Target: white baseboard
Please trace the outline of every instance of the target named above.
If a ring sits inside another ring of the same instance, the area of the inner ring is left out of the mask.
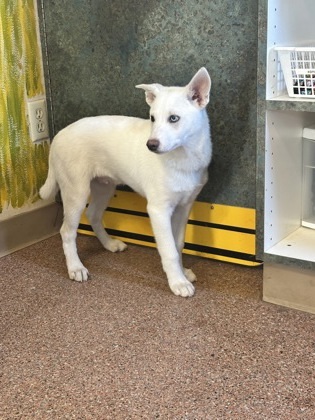
[[[0,221],[0,257],[6,255],[47,238],[52,236],[58,233],[62,224],[63,212],[62,205],[55,203],[48,204],[49,205],[16,215],[10,218]]]

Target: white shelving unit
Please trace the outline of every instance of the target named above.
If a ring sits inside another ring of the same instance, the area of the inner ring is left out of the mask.
[[[294,258],[294,248],[298,259],[315,261],[315,252],[305,253],[303,233],[307,229],[301,227],[302,162],[302,137],[303,127],[315,124],[315,113],[302,111],[298,109],[294,111],[267,111],[266,120],[266,149],[265,182],[265,252],[280,255],[287,256],[286,248],[290,248],[290,256]],[[267,60],[267,78],[266,99],[274,101],[301,102],[315,102],[314,99],[294,98],[288,96],[277,54],[273,48],[277,46],[315,46],[315,0],[269,0],[268,5]],[[299,251],[300,240],[288,245],[286,238],[299,229],[303,253]],[[277,245],[283,241],[286,245],[283,247]],[[315,248],[315,230],[314,233],[314,250]],[[304,234],[309,236],[309,231]]]
[[[289,97],[287,91],[277,53],[273,47],[288,47],[315,46],[315,0],[268,0],[267,51],[266,89],[265,164],[265,202],[264,245],[265,260],[264,277],[264,300],[309,311],[315,313],[315,271],[309,270],[299,277],[296,272],[303,266],[303,262],[315,263],[315,230],[301,226],[302,208],[302,138],[303,128],[315,124],[315,99]],[[309,298],[312,294],[314,302],[312,307]],[[307,289],[307,282],[311,285],[311,289]],[[289,287],[291,295],[286,294]],[[297,303],[294,296],[299,296]],[[290,270],[295,273],[292,277]],[[300,294],[299,286],[303,290]]]

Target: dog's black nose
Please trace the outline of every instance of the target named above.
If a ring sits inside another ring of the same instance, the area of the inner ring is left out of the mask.
[[[147,146],[150,151],[155,152],[157,151],[160,144],[159,140],[155,139],[149,139],[147,142]]]

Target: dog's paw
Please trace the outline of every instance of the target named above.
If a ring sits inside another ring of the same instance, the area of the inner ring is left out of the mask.
[[[179,282],[177,282],[169,285],[173,293],[178,296],[186,297],[190,297],[194,295],[195,289],[191,282],[187,280]]]
[[[113,252],[119,252],[124,251],[127,247],[127,245],[123,242],[117,239],[115,239],[111,238],[110,241],[107,242],[105,248],[110,251]]]
[[[196,275],[194,273],[191,269],[184,268],[184,272],[185,276],[187,279],[187,280],[191,282],[191,283],[196,281],[197,279]]]
[[[80,282],[87,281],[89,277],[89,273],[87,269],[82,265],[83,266],[79,267],[73,268],[68,270],[70,279],[76,281]]]

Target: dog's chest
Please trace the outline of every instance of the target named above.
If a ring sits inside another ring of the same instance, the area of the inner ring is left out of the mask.
[[[159,197],[164,197],[166,201],[172,202],[175,205],[185,205],[194,201],[200,192],[207,180],[207,171],[203,171],[197,173],[195,172],[190,174],[177,172],[172,178],[165,180],[165,184],[160,184],[157,188],[156,194],[161,196]]]
[[[204,168],[203,170],[197,171],[188,172],[182,171],[174,171],[171,178],[166,179],[166,183],[168,184],[168,188],[175,193],[183,193],[184,196],[190,193],[194,194],[195,190],[201,189],[207,180],[207,172]]]
[[[197,187],[192,191],[184,191],[177,193],[175,193],[173,197],[174,199],[174,204],[176,204],[176,206],[184,206],[190,203],[194,202],[197,196],[201,190],[203,186],[204,185],[201,185]],[[176,200],[175,198],[176,196]]]

